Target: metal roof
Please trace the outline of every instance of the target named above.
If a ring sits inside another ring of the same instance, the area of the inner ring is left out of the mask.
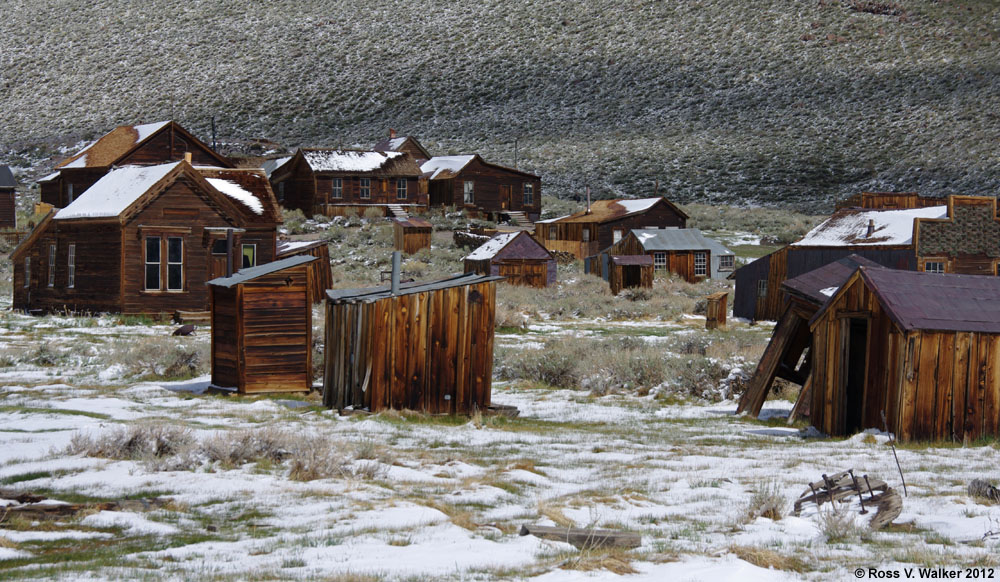
[[[392,221],[404,227],[425,228],[433,228],[433,224],[429,221],[425,219],[416,217],[410,217],[406,218],[393,218]]]
[[[10,169],[7,165],[0,165],[0,188],[16,188],[16,182],[12,173]]]
[[[236,285],[252,280],[261,276],[273,273],[288,268],[296,266],[316,260],[318,258],[308,255],[297,255],[291,257],[240,270],[231,276],[217,278],[209,281],[205,284],[230,288]]]
[[[653,266],[653,258],[649,255],[612,255],[610,258],[614,264],[626,266],[637,265],[644,266],[646,265]]]
[[[823,305],[851,276],[859,266],[874,268],[884,268],[879,264],[855,254],[852,254],[821,267],[785,281],[781,283],[787,292],[804,298],[813,302],[818,306]]]
[[[668,228],[644,229],[631,229],[637,239],[646,251],[664,251],[711,250],[713,255],[730,255],[734,253],[716,241],[704,236],[699,229],[687,228],[666,227]]]
[[[501,280],[505,277],[481,275],[471,273],[455,275],[449,278],[427,282],[413,282],[400,284],[400,289],[398,295],[406,295],[492,281]],[[379,287],[336,290],[327,290],[327,301],[333,303],[344,303],[359,302],[368,303],[393,296],[390,286],[377,286]]]

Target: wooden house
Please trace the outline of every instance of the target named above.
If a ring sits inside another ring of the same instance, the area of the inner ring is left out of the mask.
[[[740,268],[732,276],[736,281],[734,315],[753,320],[775,319],[781,314],[782,296],[777,291],[784,280],[804,273],[853,253],[893,269],[948,273],[997,275],[1000,271],[1000,222],[996,215],[996,200],[992,197],[948,196],[948,205],[899,210],[868,210],[855,208],[840,210],[800,240]]]
[[[625,289],[638,287],[651,288],[653,284],[653,258],[647,255],[611,255],[608,281],[612,292],[616,295]]]
[[[306,264],[311,282],[310,283],[311,294],[310,301],[314,303],[322,302],[325,297],[325,291],[332,288],[332,269],[328,245],[325,240],[296,241],[284,240],[279,240],[276,249],[275,260],[307,255],[319,259]]]
[[[194,165],[230,168],[234,167],[230,160],[214,151],[174,121],[165,121],[149,124],[119,126],[56,166],[55,172],[39,181],[41,201],[57,208],[66,207],[113,168],[130,165],[150,166],[187,159]]]
[[[585,272],[598,274],[608,281],[610,268],[610,255],[649,255],[653,260],[655,274],[673,274],[693,283],[708,279],[724,278],[735,269],[735,254],[719,243],[703,235],[698,229],[668,227],[659,229],[655,228],[633,229],[619,241],[595,256],[585,259]]]
[[[408,153],[419,165],[433,157],[430,154],[414,136],[397,136],[397,132],[393,129],[389,129],[389,138],[379,142],[373,147],[373,151],[381,152],[392,151]]]
[[[312,279],[309,267],[317,258],[307,255],[298,255],[238,271],[235,275],[208,281],[211,307],[211,383],[218,388],[237,391],[242,394],[272,392],[308,392],[312,386]]]
[[[181,311],[208,311],[209,299],[205,282],[242,267],[249,267],[274,260],[280,211],[262,171],[195,167],[184,161],[151,166],[128,166],[112,170],[63,209],[52,211],[11,254],[14,270],[13,308],[25,310],[61,310],[157,314]]]
[[[429,204],[433,207],[446,207],[453,206],[474,216],[499,221],[505,216],[521,226],[527,226],[539,218],[541,210],[541,180],[539,176],[524,171],[486,162],[478,154],[432,157],[420,166],[424,176],[428,180]]]
[[[427,207],[427,185],[421,178],[421,169],[409,154],[395,151],[365,151],[313,148],[304,148],[296,151],[294,155],[266,161],[264,167],[279,203],[286,209],[299,209],[307,216],[321,215],[332,216],[355,214],[362,215],[370,208],[378,209],[384,215],[401,214],[405,211],[422,210]]]
[[[883,428],[883,412],[888,430],[904,441],[920,439],[966,442],[1000,435],[1000,297],[1000,278],[979,276],[892,271],[888,269],[859,267],[809,322],[813,345],[810,420],[817,429],[832,435],[850,434],[870,427]]]
[[[526,232],[518,231],[498,234],[464,258],[465,272],[486,275],[502,276],[510,284],[538,287],[544,287],[555,283],[557,279],[557,263],[551,253]]]
[[[599,200],[592,203],[588,209],[569,216],[538,221],[535,225],[535,238],[550,250],[570,253],[580,259],[592,256],[620,241],[632,229],[655,229],[669,227],[685,228],[688,216],[666,198],[655,197],[642,199]]]
[[[745,412],[755,417],[759,414],[776,378],[782,378],[803,388],[789,418],[789,422],[808,411],[811,362],[810,348],[813,341],[809,331],[809,322],[828,300],[854,273],[858,267],[879,268],[879,264],[857,255],[853,254],[783,282],[784,301],[782,314],[778,319],[771,338],[737,407],[737,414]]]
[[[16,183],[13,174],[8,166],[4,165],[0,165],[0,228],[7,228],[11,229],[16,228]]]
[[[430,248],[433,230],[433,225],[425,219],[411,217],[407,218],[393,218],[394,238],[394,248],[407,254],[413,254],[424,248]]]
[[[327,291],[324,390],[324,405],[340,410],[351,407],[376,412],[388,409],[407,409],[433,413],[470,414],[478,410],[485,412],[491,403],[496,277],[467,274],[437,281],[400,284],[394,294],[391,286],[346,290]]]
[[[921,196],[915,192],[863,192],[839,201],[836,205],[837,210],[845,208],[886,209],[910,209],[946,205],[946,198]]]

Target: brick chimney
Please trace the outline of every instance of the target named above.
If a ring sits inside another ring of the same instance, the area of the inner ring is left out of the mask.
[[[395,129],[390,128],[389,131],[389,137],[390,139],[394,139],[397,137],[397,133]]]

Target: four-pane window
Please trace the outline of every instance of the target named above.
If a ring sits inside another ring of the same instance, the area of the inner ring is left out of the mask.
[[[67,265],[67,287],[71,288],[75,287],[75,244],[68,244]]]
[[[343,182],[342,178],[332,178],[332,190],[331,197],[335,199],[339,199],[343,198]]]
[[[465,204],[474,204],[474,181],[464,181],[464,195],[463,199]]]
[[[533,184],[524,184],[523,199],[523,205],[529,205],[533,204],[533,195],[534,193]]]
[[[371,199],[371,178],[360,178],[360,199]]]
[[[396,188],[397,192],[397,199],[407,199],[407,182],[405,178],[401,178],[397,180]]]
[[[55,283],[55,271],[56,263],[55,265],[56,255],[56,245],[49,245],[48,262],[48,287],[54,287]]]

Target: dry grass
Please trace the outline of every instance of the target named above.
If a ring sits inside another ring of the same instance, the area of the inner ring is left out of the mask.
[[[729,551],[734,554],[740,559],[762,568],[780,570],[801,573],[809,569],[807,563],[797,556],[786,556],[771,549],[757,546],[744,546],[734,545],[729,547]]]
[[[566,570],[587,571],[605,570],[619,575],[635,574],[639,572],[631,564],[632,558],[625,550],[614,548],[608,549],[597,549],[581,550],[579,554],[562,562],[559,567]]]
[[[18,549],[18,545],[12,541],[8,538],[0,535],[0,548],[14,549]]]
[[[556,524],[563,527],[574,527],[575,523],[562,512],[562,509],[544,500],[539,500],[538,505],[538,511],[539,515],[548,518]]]
[[[758,483],[754,489],[747,510],[746,519],[750,521],[762,517],[776,521],[782,519],[786,513],[788,502],[782,493],[778,484],[772,481]]]

